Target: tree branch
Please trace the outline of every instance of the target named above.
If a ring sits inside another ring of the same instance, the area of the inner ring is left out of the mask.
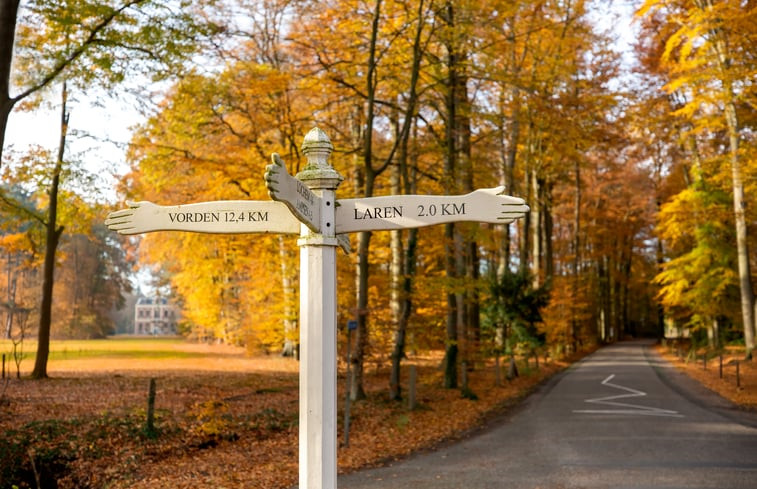
[[[4,191],[0,190],[0,200],[5,206],[15,210],[38,222],[44,226],[47,224],[43,217],[31,210],[24,206],[15,199],[6,195]]]
[[[88,36],[79,47],[74,50],[64,59],[60,62],[44,77],[36,84],[28,88],[9,100],[12,106],[25,98],[44,88],[54,81],[62,72],[76,60],[83,55],[89,46],[98,42],[97,34],[110,25],[122,12],[131,7],[145,1],[146,0],[129,0],[119,8],[114,10],[97,24],[91,31]]]

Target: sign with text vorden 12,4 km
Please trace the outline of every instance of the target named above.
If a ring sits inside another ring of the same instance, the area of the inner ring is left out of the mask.
[[[315,127],[304,138],[302,150],[308,161],[302,172],[292,177],[277,154],[272,155],[272,163],[267,166],[264,178],[272,201],[220,201],[163,206],[147,202],[127,202],[128,208],[111,213],[105,222],[110,229],[126,235],[158,231],[185,231],[207,233],[276,233],[300,235],[300,364],[299,489],[336,489],[336,330],[336,247],[341,245],[347,250],[344,237],[352,232],[405,229],[453,222],[468,221],[506,224],[524,216],[530,210],[523,199],[504,195],[502,187],[477,190],[465,195],[451,196],[404,195],[335,200],[335,191],[343,178],[328,162],[333,147],[327,135]]]

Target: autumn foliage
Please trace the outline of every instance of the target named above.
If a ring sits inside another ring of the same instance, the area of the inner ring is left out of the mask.
[[[644,240],[650,238],[654,208],[650,203],[648,174],[627,161],[621,147],[630,145],[620,104],[622,94],[607,87],[619,67],[606,36],[592,29],[584,2],[557,5],[547,2],[511,2],[458,5],[452,2],[377,2],[370,6],[359,2],[338,1],[294,4],[270,2],[253,13],[247,41],[231,47],[227,62],[218,73],[189,76],[173,87],[160,110],[135,136],[131,156],[134,170],[123,179],[124,197],[167,204],[223,199],[266,199],[262,175],[270,153],[280,153],[293,175],[303,162],[299,146],[303,134],[316,123],[328,133],[337,149],[331,163],[347,178],[337,194],[344,197],[408,193],[447,194],[504,184],[510,194],[526,197],[533,211],[527,219],[507,227],[467,225],[352,238],[356,254],[339,257],[339,325],[356,316],[361,321],[357,339],[359,355],[387,355],[402,340],[401,349],[459,347],[461,353],[452,362],[469,361],[482,353],[480,316],[486,309],[488,284],[508,273],[528,273],[531,278],[521,286],[550,293],[544,314],[532,325],[533,339],[522,344],[568,351],[594,342],[656,331],[656,318],[650,313],[653,293],[646,288],[655,270],[649,256],[638,254]],[[295,240],[264,237],[231,237],[154,234],[140,240],[140,258],[163,272],[182,304],[189,334],[276,351],[283,346],[288,322],[296,319],[297,269]],[[403,304],[410,308],[404,324],[401,320]]]
[[[127,155],[132,169],[120,179],[119,198],[168,204],[237,199],[268,199],[262,176],[271,153],[279,153],[293,175],[304,163],[300,148],[303,135],[316,124],[329,135],[336,149],[331,162],[346,179],[337,192],[341,198],[404,194],[458,194],[498,185],[529,202],[529,216],[510,225],[457,224],[410,231],[362,233],[350,237],[354,253],[338,255],[339,327],[356,318],[353,395],[359,399],[364,366],[369,358],[391,359],[395,379],[407,352],[445,349],[445,385],[458,387],[462,371],[489,357],[536,350],[560,354],[629,336],[662,335],[665,328],[691,331],[697,341],[743,341],[750,351],[754,342],[754,211],[748,203],[755,190],[754,3],[725,0],[645,1],[636,13],[635,62],[623,57],[596,17],[612,13],[597,2],[402,0],[297,2],[240,0],[216,6],[215,43],[204,45],[203,62],[168,84],[158,107],[135,132]],[[297,353],[298,249],[291,237],[154,233],[120,242],[97,227],[104,209],[83,198],[81,187],[70,186],[61,215],[69,232],[61,248],[55,336],[97,336],[108,332],[104,310],[113,307],[126,289],[124,265],[130,258],[149,269],[182,309],[183,333],[190,338],[245,346],[251,351]],[[8,301],[34,310],[33,286],[43,244],[32,215],[45,209],[44,196],[27,189],[46,178],[35,164],[46,156],[32,155],[5,168],[4,195],[20,192],[23,198],[4,200],[2,245],[9,284],[30,283],[28,290],[1,285]],[[508,305],[498,285],[519,276],[517,297],[541,297],[535,315]]]

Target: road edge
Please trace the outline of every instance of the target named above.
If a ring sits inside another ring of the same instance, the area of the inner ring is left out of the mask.
[[[667,386],[691,402],[702,408],[721,416],[733,422],[752,428],[757,428],[757,413],[742,407],[717,393],[677,368],[654,349],[654,345],[649,345],[643,349],[645,357],[660,380]],[[661,363],[668,364],[666,368],[660,367]]]

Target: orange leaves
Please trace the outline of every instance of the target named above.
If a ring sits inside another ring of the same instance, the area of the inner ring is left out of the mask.
[[[0,417],[0,432],[9,448],[22,448],[15,459],[0,459],[1,469],[28,468],[29,484],[34,486],[26,450],[28,446],[49,456],[48,462],[61,462],[67,470],[58,474],[57,485],[61,488],[100,487],[158,489],[214,487],[275,489],[296,485],[298,466],[297,430],[298,396],[296,362],[272,357],[242,358],[240,350],[217,345],[204,347],[201,355],[197,345],[172,345],[190,357],[150,359],[151,368],[163,370],[157,377],[156,414],[157,439],[143,437],[148,378],[155,377],[156,371],[136,375],[122,359],[117,361],[128,370],[114,370],[100,358],[98,369],[112,372],[108,376],[78,371],[76,377],[60,376],[52,383],[11,382],[5,395],[7,416]],[[369,399],[352,405],[350,448],[340,447],[338,453],[339,472],[345,472],[411,453],[457,437],[489,419],[566,364],[541,362],[538,371],[520,366],[523,375],[502,387],[496,387],[493,364],[480,364],[470,375],[470,384],[480,398],[477,402],[462,398],[459,391],[442,388],[437,366],[442,355],[435,353],[425,357],[411,357],[418,370],[417,398],[421,408],[409,412],[405,404],[387,401],[384,395],[386,372],[370,368],[365,380]],[[339,400],[343,400],[343,380],[340,376]],[[23,469],[13,474],[23,478]],[[15,476],[8,482],[20,484]],[[342,428],[340,410],[338,428]],[[195,368],[181,373],[188,366]]]
[[[20,232],[18,233],[12,233],[0,235],[0,248],[2,248],[8,253],[16,253],[27,252],[32,248],[28,233],[24,232]]]

